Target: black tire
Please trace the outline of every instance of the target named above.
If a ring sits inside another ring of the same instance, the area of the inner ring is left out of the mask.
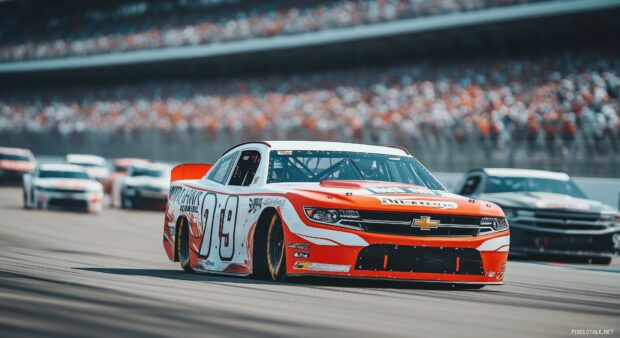
[[[124,210],[130,209],[132,208],[132,204],[128,197],[127,196],[124,191],[121,194],[121,209],[126,209]]]
[[[181,266],[184,271],[189,273],[193,273],[194,271],[191,267],[189,258],[190,252],[189,235],[188,224],[186,220],[182,219],[179,224],[177,231],[177,254]]]
[[[23,189],[23,208],[25,209],[29,209],[28,204],[27,198],[27,194],[25,189]]]
[[[281,220],[277,214],[274,214],[269,224],[267,232],[266,251],[267,265],[270,278],[275,281],[284,281],[286,278],[286,265],[285,248],[284,233]]]
[[[602,265],[608,265],[611,263],[612,259],[612,257],[591,257],[589,260],[590,265],[591,264]]]

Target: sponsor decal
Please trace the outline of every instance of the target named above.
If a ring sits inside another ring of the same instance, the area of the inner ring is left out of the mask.
[[[262,207],[262,198],[250,198],[249,201],[249,213],[254,213],[261,209]]]
[[[455,209],[459,206],[454,202],[440,201],[426,200],[412,199],[394,198],[382,197],[378,197],[382,205],[391,205],[412,206],[427,207],[431,208],[450,209]]]
[[[342,265],[322,263],[303,262],[299,261],[294,264],[294,269],[307,270],[319,271],[334,272],[345,272],[343,273],[349,272],[351,266],[347,265]]]
[[[296,258],[308,258],[310,257],[310,253],[308,252],[293,252],[293,257]]]
[[[254,213],[260,210],[264,207],[280,207],[284,205],[284,201],[280,199],[273,198],[269,198],[257,197],[255,198],[250,198],[249,201],[249,213]]]
[[[535,201],[538,208],[559,209],[569,209],[586,210],[590,209],[588,203],[572,201],[564,201],[544,200]]]
[[[421,216],[420,219],[413,219],[412,222],[411,226],[414,227],[420,227],[422,231],[423,230],[429,230],[434,229],[438,227],[440,223],[440,221],[436,220],[432,220],[431,217],[427,216]]]
[[[198,206],[196,205],[181,205],[180,207],[180,211],[183,212],[198,213]]]
[[[401,187],[370,187],[365,189],[374,194],[414,194],[429,195],[433,195],[437,196],[441,194],[436,192],[429,189],[423,188]]]
[[[294,249],[304,250],[308,250],[310,249],[310,245],[309,244],[299,243],[289,242],[288,245],[289,248]]]
[[[199,266],[200,265],[207,269],[215,266],[215,263],[209,260],[200,260],[199,262]]]
[[[174,186],[170,189],[169,200],[173,202],[178,204],[193,205],[198,205],[201,197],[205,192],[187,188],[179,186]]]

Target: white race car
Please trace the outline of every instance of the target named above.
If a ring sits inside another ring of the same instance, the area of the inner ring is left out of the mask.
[[[52,208],[58,208],[87,211],[94,213],[98,213],[102,210],[103,192],[103,188],[101,184],[89,176],[85,168],[78,166],[66,164],[42,164],[31,174],[24,175],[23,180],[23,189],[24,207],[28,209],[33,208],[45,209]]]
[[[66,157],[66,163],[84,167],[90,176],[98,181],[102,183],[110,176],[110,171],[107,165],[106,160],[102,157],[94,155],[74,154],[68,154]]]
[[[170,178],[171,166],[159,163],[144,163],[146,164],[135,165],[130,167],[127,175],[116,180],[113,185],[111,197],[113,206],[125,209],[158,209],[163,210],[165,207],[170,187]]]

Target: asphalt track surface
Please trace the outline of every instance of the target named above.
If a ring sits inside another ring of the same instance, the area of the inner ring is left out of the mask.
[[[135,212],[106,209],[100,216],[58,211],[28,211],[22,209],[20,189],[1,188],[0,196],[0,337],[36,336],[88,336],[99,337],[142,336],[303,337],[479,337],[570,336],[573,329],[614,329],[614,336],[620,336],[620,264],[617,259],[609,266],[565,266],[525,262],[508,262],[505,286],[488,286],[481,290],[454,290],[412,283],[344,282],[340,280],[301,280],[283,284],[250,279],[182,273],[177,263],[168,262],[162,247],[162,212]]]

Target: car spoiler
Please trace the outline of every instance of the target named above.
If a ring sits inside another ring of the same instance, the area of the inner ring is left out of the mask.
[[[184,163],[174,167],[171,172],[171,183],[178,180],[182,180],[197,179],[202,178],[211,168],[214,164],[189,163]]]

